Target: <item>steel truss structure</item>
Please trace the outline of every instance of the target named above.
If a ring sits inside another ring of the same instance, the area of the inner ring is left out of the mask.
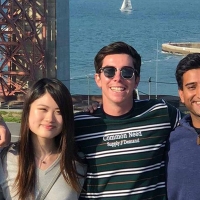
[[[0,11],[0,96],[10,96],[25,93],[28,87],[29,83],[43,77],[46,77],[46,71],[44,55],[45,55],[46,27],[46,0],[1,0]]]

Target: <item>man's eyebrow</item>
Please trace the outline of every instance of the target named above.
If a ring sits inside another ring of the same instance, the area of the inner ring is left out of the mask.
[[[133,66],[125,65],[120,68],[126,67],[128,67],[135,68]],[[102,67],[114,67],[117,68],[115,66],[111,65],[107,65]]]
[[[104,67],[116,67],[112,65],[107,65],[105,66],[101,66]]]
[[[191,82],[184,85],[187,86],[194,85],[195,83],[196,82]]]

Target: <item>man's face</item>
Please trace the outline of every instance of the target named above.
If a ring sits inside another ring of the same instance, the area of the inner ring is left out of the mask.
[[[132,105],[133,99],[133,91],[138,85],[139,81],[139,77],[137,78],[136,79],[134,74],[131,79],[124,79],[121,75],[120,69],[121,69],[126,66],[128,66],[132,68],[134,68],[133,64],[133,60],[132,57],[126,54],[112,54],[114,55],[109,55],[105,57],[102,64],[102,68],[109,66],[112,66],[118,69],[116,71],[114,76],[109,78],[105,76],[103,71],[99,74],[95,74],[95,80],[98,86],[102,89],[103,102],[104,106],[106,104],[112,105],[110,104],[117,104],[123,107],[129,106]]]
[[[183,90],[179,90],[179,95],[181,99],[181,102],[185,104],[185,105],[188,109],[190,111],[193,123],[193,124],[196,128],[200,128],[200,67],[199,69],[195,69],[189,70],[185,73],[183,75]]]

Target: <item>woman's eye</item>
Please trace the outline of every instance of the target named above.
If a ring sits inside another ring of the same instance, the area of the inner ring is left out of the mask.
[[[47,111],[46,110],[45,108],[39,108],[39,110],[43,111]]]
[[[57,112],[56,110],[56,114],[61,115],[61,113],[59,109]]]

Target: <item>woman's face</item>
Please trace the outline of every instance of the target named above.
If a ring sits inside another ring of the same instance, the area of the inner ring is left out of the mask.
[[[45,94],[33,102],[30,107],[29,122],[29,129],[38,137],[49,139],[51,139],[60,134],[62,129],[63,124],[63,120],[58,106],[54,100],[49,93],[45,93]]]

